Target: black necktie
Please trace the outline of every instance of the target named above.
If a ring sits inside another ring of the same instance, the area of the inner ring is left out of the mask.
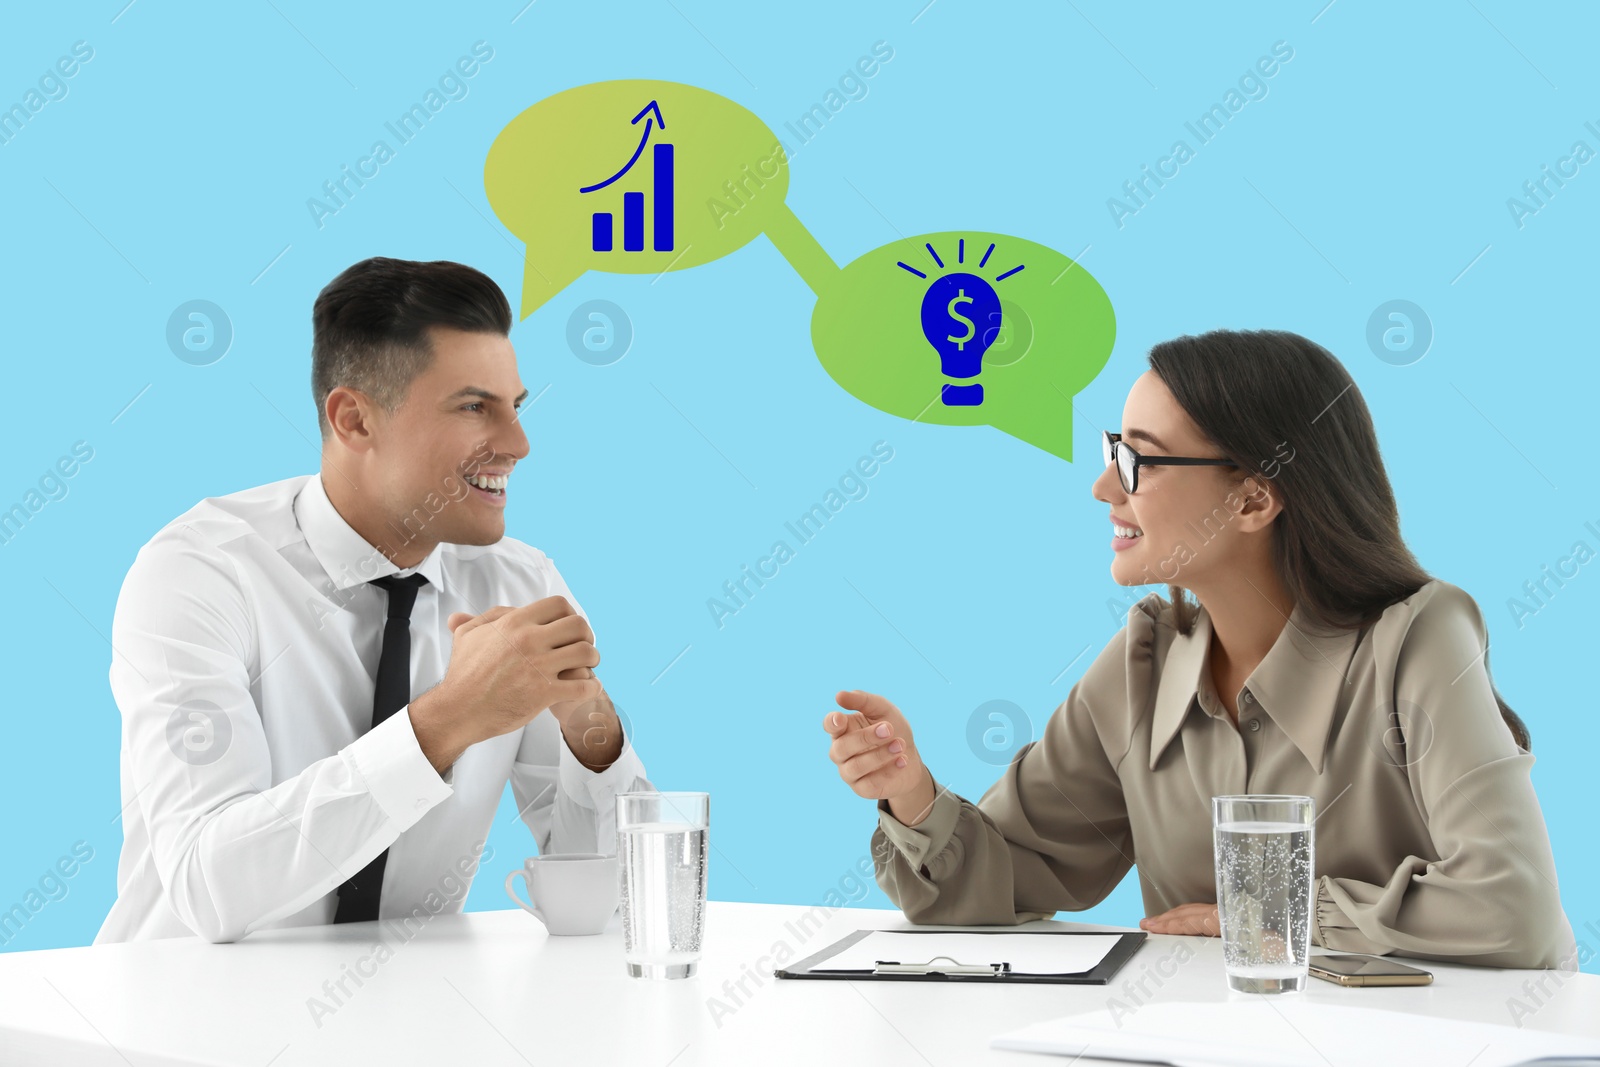
[[[374,729],[410,701],[410,617],[418,589],[428,581],[421,573],[407,577],[385,576],[368,583],[386,590],[388,598],[388,607],[376,680],[372,719]],[[353,877],[341,884],[334,922],[372,921],[379,917],[379,901],[387,854],[386,848]]]

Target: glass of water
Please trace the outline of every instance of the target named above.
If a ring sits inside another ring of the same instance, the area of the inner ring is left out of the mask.
[[[617,793],[616,810],[625,955],[629,974],[634,977],[685,978],[694,975],[702,949],[706,897],[709,803],[707,792],[644,792]]]
[[[1214,847],[1218,910],[1229,988],[1243,992],[1277,993],[1303,990],[1308,979],[1311,910],[1314,906],[1313,797],[1263,794],[1213,797]]]

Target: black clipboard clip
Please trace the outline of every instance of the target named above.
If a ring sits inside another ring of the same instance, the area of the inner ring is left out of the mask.
[[[925,963],[902,963],[891,961],[876,961],[873,975],[911,974],[915,975],[942,974],[1003,976],[1011,973],[1010,965],[1006,962],[984,965],[969,965],[961,963],[950,956],[943,955],[934,957]],[[938,960],[949,960],[950,965],[938,965]]]

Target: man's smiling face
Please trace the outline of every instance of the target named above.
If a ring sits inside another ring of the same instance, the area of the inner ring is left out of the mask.
[[[509,477],[515,464],[529,454],[529,443],[519,420],[519,408],[528,394],[519,377],[514,349],[508,337],[493,332],[471,332],[436,326],[429,328],[433,357],[430,365],[413,379],[401,403],[392,414],[376,410],[370,450],[362,462],[377,497],[368,502],[389,521],[393,541],[401,539],[396,530],[416,538],[404,548],[404,556],[420,558],[437,542],[476,545],[494,544],[505,535],[504,509],[510,489]]]

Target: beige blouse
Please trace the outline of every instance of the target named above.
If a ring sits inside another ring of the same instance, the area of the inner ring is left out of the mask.
[[[1319,637],[1299,608],[1238,694],[1236,728],[1216,695],[1208,662],[1212,624],[1202,606],[1189,636],[1176,633],[1168,600],[1147,595],[1051,716],[1039,739],[1025,746],[976,805],[940,786],[931,813],[913,829],[894,818],[883,801],[872,843],[878,883],[913,923],[1012,924],[1094,906],[1137,864],[1147,916],[1190,902],[1216,902],[1210,797],[1267,792],[1315,797],[1313,944],[1340,951],[1422,957],[1505,967],[1574,967],[1575,937],[1561,907],[1548,835],[1529,773],[1535,757],[1516,745],[1495,704],[1484,662],[1486,630],[1476,603],[1459,587],[1433,580],[1364,629]]]

